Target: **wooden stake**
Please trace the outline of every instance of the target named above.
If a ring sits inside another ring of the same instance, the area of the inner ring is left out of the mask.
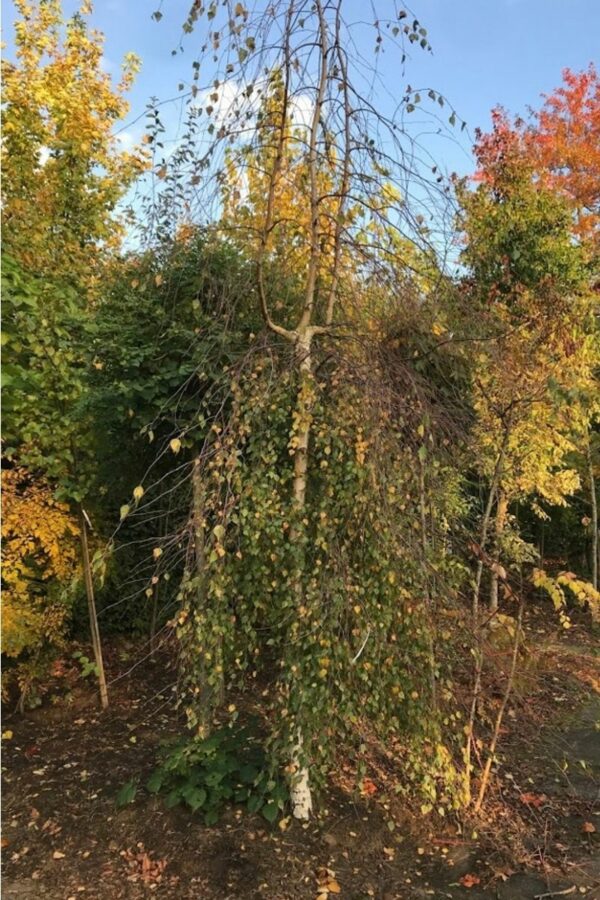
[[[98,673],[98,681],[102,708],[105,709],[109,706],[107,687],[104,669],[102,649],[96,609],[92,573],[89,554],[88,533],[88,518],[81,504],[79,508],[80,531],[82,558],[88,607],[89,619],[95,662]]]

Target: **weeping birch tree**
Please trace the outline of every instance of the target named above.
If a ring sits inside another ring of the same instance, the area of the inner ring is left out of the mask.
[[[178,621],[188,667],[199,654],[197,695],[213,697],[205,664],[228,658],[245,671],[262,649],[250,646],[265,625],[255,623],[262,602],[241,586],[260,543],[270,548],[258,561],[251,592],[269,594],[270,646],[279,646],[281,675],[276,690],[282,723],[273,740],[287,771],[293,816],[306,820],[312,811],[313,764],[335,732],[321,721],[326,715],[354,718],[371,705],[375,719],[400,726],[402,701],[415,704],[421,694],[408,685],[432,664],[431,648],[412,606],[410,585],[398,586],[403,558],[415,553],[410,542],[399,548],[396,531],[404,516],[375,525],[380,512],[415,470],[411,455],[421,437],[391,449],[389,465],[377,465],[370,452],[378,441],[368,435],[364,369],[374,364],[365,349],[365,337],[378,344],[377,320],[407,302],[422,304],[443,269],[442,227],[448,199],[438,170],[414,139],[409,117],[418,109],[441,125],[456,125],[456,115],[435,90],[417,91],[406,84],[384,114],[373,97],[381,59],[388,53],[403,82],[410,51],[429,52],[426,29],[403,7],[385,3],[370,23],[351,19],[351,6],[342,0],[279,0],[251,13],[242,2],[194,4],[183,30],[202,41],[188,97],[188,135],[172,158],[155,162],[169,221],[178,229],[187,222],[218,221],[217,230],[241,248],[254,272],[248,302],[258,304],[264,327],[263,347],[248,372],[248,360],[232,369],[230,419],[217,427],[194,463],[195,507],[191,515],[203,532],[201,613],[189,598]],[[391,393],[379,358],[375,433],[384,442],[392,440]],[[414,486],[414,510],[405,514],[424,522],[424,479]],[[276,482],[265,509],[256,509],[256,497],[266,491],[255,472]],[[213,624],[220,617],[218,648],[197,623],[207,621],[207,604]],[[244,650],[236,650],[230,622],[246,627]],[[251,548],[245,549],[249,503],[256,523]],[[331,472],[336,439],[345,474]],[[357,39],[371,44],[372,55],[366,60],[355,48]],[[226,583],[237,600],[233,611],[225,609]],[[282,467],[283,476],[264,471],[267,458]],[[207,711],[192,718],[205,734]],[[385,677],[378,669],[382,654],[390,665]],[[262,417],[265,439],[252,435]],[[202,492],[205,513],[200,515],[196,501]],[[280,522],[281,532],[272,538],[273,522]],[[424,531],[415,547],[427,548]],[[217,499],[225,483],[228,500]],[[359,687],[356,701],[346,697]],[[383,553],[377,546],[388,535]]]

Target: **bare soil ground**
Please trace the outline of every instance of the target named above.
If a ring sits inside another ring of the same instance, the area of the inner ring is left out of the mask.
[[[91,685],[76,686],[69,698],[21,715],[4,716],[3,759],[3,887],[6,897],[99,900],[156,897],[207,900],[300,900],[339,896],[348,900],[413,900],[417,898],[472,898],[476,900],[532,900],[537,896],[600,898],[600,661],[597,648],[584,627],[558,636],[530,621],[529,642],[538,646],[538,668],[530,683],[520,687],[508,714],[499,767],[484,816],[478,823],[423,819],[402,808],[397,799],[384,811],[385,787],[367,801],[334,789],[323,800],[318,815],[306,828],[295,822],[285,831],[239,810],[230,810],[217,825],[209,828],[183,808],[167,809],[161,799],[139,790],[133,803],[118,810],[114,798],[124,783],[139,775],[142,784],[154,765],[159,741],[184,729],[173,705],[174,673],[167,655],[144,663],[111,685],[111,709],[101,714]],[[108,657],[113,679],[129,667],[122,647],[113,647]],[[387,828],[390,814],[397,822],[393,833]]]

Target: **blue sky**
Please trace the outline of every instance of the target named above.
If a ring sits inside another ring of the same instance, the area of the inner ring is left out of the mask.
[[[386,79],[400,95],[408,82],[414,87],[432,87],[442,92],[454,105],[459,115],[467,121],[471,134],[476,126],[488,128],[490,108],[500,103],[513,112],[524,113],[528,105],[539,106],[541,92],[549,92],[561,82],[561,70],[567,66],[579,70],[600,58],[600,0],[412,0],[412,10],[427,29],[433,55],[416,51],[407,65],[406,78],[401,77],[397,59],[388,53],[381,61]],[[135,51],[143,60],[142,70],[131,96],[131,113],[127,133],[139,138],[143,123],[130,124],[143,111],[149,97],[155,96],[162,100],[176,95],[179,80],[188,81],[195,44],[202,43],[201,28],[186,40],[184,53],[173,58],[170,51],[177,46],[190,0],[135,0],[96,0],[92,22],[106,35],[105,55],[107,68],[116,75],[121,57],[128,51]],[[456,141],[433,139],[432,150],[445,169],[470,172],[469,140],[465,132]],[[14,16],[11,2],[4,3],[4,33],[10,49],[11,22]],[[368,0],[346,0],[350,16],[368,12]],[[165,109],[165,119],[170,128],[176,129],[179,109],[175,106]],[[159,23],[150,18],[159,5],[164,16]],[[379,0],[379,9],[393,8],[393,0]],[[65,11],[71,12],[77,4],[66,0]]]

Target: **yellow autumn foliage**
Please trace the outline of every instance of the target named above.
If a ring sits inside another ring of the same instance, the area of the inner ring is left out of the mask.
[[[257,129],[258,140],[252,148],[245,148],[239,153],[230,152],[226,158],[221,225],[226,234],[240,241],[253,258],[258,255],[264,238],[266,256],[282,260],[289,275],[304,278],[311,253],[311,226],[310,173],[308,158],[309,125],[298,116],[301,106],[301,97],[289,102],[282,128],[282,119],[284,91],[281,73],[275,70],[271,75],[264,91],[261,106],[260,125]],[[318,197],[317,226],[319,249],[319,278],[323,289],[329,282],[333,265],[335,228],[339,202],[337,195],[340,165],[332,145],[326,155],[320,151],[316,176]],[[268,201],[272,180],[273,192],[272,225],[265,235]],[[341,276],[351,270],[348,254],[344,253],[339,265]],[[357,210],[349,207],[343,214],[346,227],[354,219]]]
[[[502,486],[511,498],[536,496],[551,505],[566,505],[567,499],[580,488],[580,474],[571,462],[584,442],[590,414],[587,398],[594,395],[594,368],[597,356],[595,343],[578,324],[574,313],[558,322],[536,327],[534,320],[527,328],[511,328],[507,315],[506,335],[480,354],[474,387],[474,406],[478,419],[472,435],[485,475],[491,476],[505,435],[508,435],[502,469]],[[544,515],[538,503],[533,505],[537,513]],[[573,397],[570,402],[563,401],[570,393]]]
[[[140,171],[147,167],[147,157],[140,147],[126,152],[113,131],[129,110],[125,98],[140,63],[132,53],[125,56],[120,83],[114,86],[110,75],[103,70],[103,36],[87,26],[92,4],[86,0],[71,18],[64,19],[60,0],[14,0],[18,16],[15,26],[15,58],[2,61],[3,98],[2,121],[2,142],[4,249],[28,270],[43,275],[93,283],[95,269],[99,261],[99,252],[118,245],[123,232],[122,225],[112,214],[119,200]]]
[[[3,563],[2,572],[2,652],[10,657],[17,657],[24,651],[36,652],[48,644],[59,644],[66,630],[70,608],[65,589],[78,571],[78,546],[79,530],[66,505],[57,501],[47,483],[37,478],[33,478],[22,467],[2,471],[3,516],[2,521]]]

